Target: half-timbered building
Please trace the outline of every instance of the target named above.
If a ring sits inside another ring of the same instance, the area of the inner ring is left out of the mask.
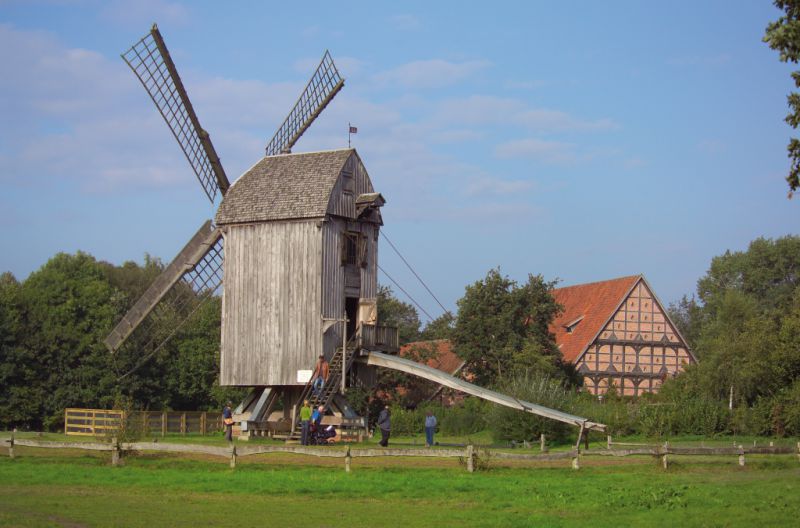
[[[681,372],[686,365],[697,362],[686,342],[670,319],[664,307],[642,274],[604,281],[571,286],[555,289],[552,293],[556,301],[565,308],[552,324],[551,328],[564,359],[574,364],[583,377],[585,389],[594,394],[603,395],[612,387],[621,395],[636,396],[650,392],[657,392],[663,381]]]

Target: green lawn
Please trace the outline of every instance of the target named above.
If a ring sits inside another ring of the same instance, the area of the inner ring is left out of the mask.
[[[652,458],[587,460],[582,470],[573,471],[563,461],[556,466],[496,467],[470,475],[454,460],[390,459],[354,459],[352,473],[344,473],[341,460],[278,455],[245,457],[234,471],[220,458],[201,459],[160,455],[127,456],[124,467],[110,467],[107,453],[58,452],[20,447],[13,461],[0,448],[0,526],[202,526],[227,523],[242,526],[434,526],[438,527],[491,526],[765,526],[792,525],[800,515],[800,463],[795,455],[764,457],[750,456],[744,469],[737,466],[734,458],[698,459],[676,458],[668,471],[661,470]]]

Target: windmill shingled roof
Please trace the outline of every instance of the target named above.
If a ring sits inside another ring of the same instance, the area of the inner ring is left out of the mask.
[[[354,148],[330,151],[270,156],[262,159],[240,177],[230,188],[223,199],[215,218],[217,225],[287,219],[323,217],[326,213],[331,193],[348,158],[354,153]]]
[[[556,289],[551,292],[555,300],[564,307],[564,311],[554,320],[550,328],[555,337],[565,361],[574,363],[599,333],[604,325],[615,312],[627,295],[643,276],[635,275],[615,279],[571,286]],[[565,326],[574,322],[581,319],[570,334]]]

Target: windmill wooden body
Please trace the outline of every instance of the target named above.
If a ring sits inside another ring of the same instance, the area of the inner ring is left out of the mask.
[[[290,149],[345,83],[327,51],[296,104],[266,147],[266,155],[231,186],[208,134],[201,126],[156,25],[123,56],[148,92],[178,142],[210,201],[223,196],[214,222],[207,220],[104,341],[112,352],[133,341],[143,362],[161,349],[183,323],[163,325],[166,315],[189,319],[201,301],[222,293],[221,363],[220,384],[254,388],[234,413],[243,433],[296,435],[296,414],[304,397],[331,410],[334,423],[357,428],[367,426],[351,408],[344,396],[347,386],[372,384],[376,367],[395,369],[508,406],[588,429],[604,428],[585,419],[518,400],[467,383],[430,368],[390,355],[398,349],[396,328],[377,326],[378,239],[384,198],[376,191],[355,149],[293,154]],[[329,359],[331,376],[322,392],[311,393],[310,375],[317,356]],[[280,400],[282,411],[273,412]]]

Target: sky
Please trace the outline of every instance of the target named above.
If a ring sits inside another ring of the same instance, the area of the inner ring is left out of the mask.
[[[383,232],[447,309],[454,310],[465,289],[493,268],[523,284],[530,273],[568,285],[643,273],[665,304],[692,294],[714,255],[746,249],[751,239],[798,234],[800,198],[788,200],[786,145],[793,131],[784,121],[792,71],[762,40],[766,25],[782,13],[768,1],[582,2],[262,2],[96,1],[90,0],[0,1],[0,268],[23,280],[58,252],[84,251],[115,264],[155,255],[168,263],[214,211],[153,104],[120,56],[157,22],[203,127],[209,132],[231,182],[260,159],[269,140],[290,109],[327,48],[346,80],[344,88],[295,146],[294,153],[347,147],[348,122],[359,128],[352,140],[376,188],[386,199]],[[380,241],[380,265],[420,305],[423,322],[444,312],[384,240]]]

